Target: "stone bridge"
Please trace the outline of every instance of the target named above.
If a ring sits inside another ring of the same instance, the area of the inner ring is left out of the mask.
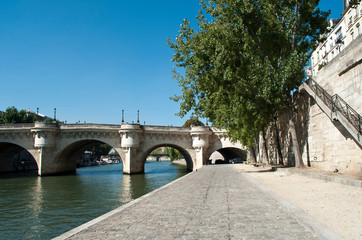
[[[144,166],[147,156],[157,147],[168,146],[177,149],[182,153],[186,161],[188,170],[194,171],[206,164],[212,153],[218,151],[227,161],[233,158],[240,158],[246,161],[247,151],[240,143],[233,143],[223,130],[214,129],[207,126],[182,127],[152,126],[133,124],[110,125],[106,124],[62,124],[37,122],[33,124],[22,124],[0,125],[0,172],[9,172],[15,170],[10,159],[21,151],[26,150],[36,161],[39,175],[53,175],[76,171],[76,163],[80,156],[91,143],[98,142],[110,145],[118,153],[122,160],[124,174],[144,173]]]

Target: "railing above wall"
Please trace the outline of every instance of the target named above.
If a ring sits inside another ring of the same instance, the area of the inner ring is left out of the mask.
[[[360,114],[359,114],[348,104],[337,94],[336,94],[332,96],[319,85],[313,78],[310,78],[305,82],[312,90],[324,103],[332,112],[340,112],[348,121],[355,129],[358,133],[360,135],[362,135],[362,118]]]

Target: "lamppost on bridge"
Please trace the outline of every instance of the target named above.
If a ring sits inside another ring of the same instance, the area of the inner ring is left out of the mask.
[[[140,111],[138,109],[137,114],[137,124],[140,124],[139,117],[139,113]]]
[[[124,110],[122,108],[122,122],[120,123],[124,124]]]
[[[54,121],[56,121],[56,108],[54,108]]]

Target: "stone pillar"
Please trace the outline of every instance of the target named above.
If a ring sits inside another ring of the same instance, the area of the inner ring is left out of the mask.
[[[143,162],[142,162],[138,159],[135,158],[137,149],[138,148],[140,143],[139,138],[140,133],[143,131],[140,125],[138,124],[123,124],[120,129],[119,132],[121,136],[121,145],[122,149],[125,153],[125,159],[123,159],[123,173],[129,174],[140,173],[144,172],[144,167]]]
[[[194,165],[194,169],[192,170],[196,170],[202,167],[204,163],[206,163],[207,159],[205,159],[209,156],[205,156],[205,153],[209,145],[209,136],[211,133],[211,131],[209,127],[199,126],[192,126],[191,129],[190,133],[192,137],[192,146],[195,150],[196,154],[195,153]]]
[[[36,122],[34,128],[30,129],[34,137],[34,147],[37,149],[39,158],[37,159],[38,163],[38,172],[39,176],[44,175],[56,173],[57,169],[54,169],[52,165],[53,161],[52,156],[52,151],[55,145],[55,135],[58,129],[57,125],[56,123],[52,123]]]

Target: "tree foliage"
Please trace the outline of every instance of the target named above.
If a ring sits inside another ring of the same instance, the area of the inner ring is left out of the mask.
[[[180,110],[178,115],[182,117],[191,112],[197,117],[208,118],[213,125],[228,130],[235,140],[240,140],[245,144],[251,146],[255,139],[256,134],[266,128],[271,121],[276,112],[293,109],[291,94],[303,81],[305,77],[304,70],[309,61],[311,51],[322,34],[326,31],[328,24],[326,20],[329,13],[320,11],[317,7],[320,0],[212,0],[210,1],[201,1],[201,9],[197,17],[198,23],[196,29],[192,28],[190,22],[185,19],[174,42],[168,39],[168,44],[175,52],[172,60],[176,65],[174,76],[182,90],[182,95],[172,97],[173,100],[180,103]],[[184,69],[184,75],[178,72],[179,67]]]
[[[204,126],[204,125],[200,120],[193,118],[192,118],[188,120],[183,124],[183,127],[200,126]]]
[[[173,147],[169,147],[165,146],[166,147],[160,147],[156,149],[155,149],[149,154],[163,154],[169,156],[171,159],[171,161],[178,159],[180,159],[184,158],[182,153],[177,149]]]
[[[184,158],[184,157],[179,150],[176,149],[172,147],[167,147],[166,150],[167,148],[167,152],[168,156],[172,159],[170,160],[173,161],[175,160]]]
[[[95,142],[96,143],[93,143],[88,146],[86,151],[92,152],[95,155],[99,156],[104,155],[108,155],[109,153],[112,149],[113,148],[109,145],[108,144]]]
[[[355,8],[360,4],[361,0],[350,0],[349,5],[353,8]]]
[[[36,118],[34,114],[28,113],[27,114],[26,110],[22,110],[18,111],[13,105],[12,107],[8,107],[5,112],[0,112],[0,124],[5,124],[24,123],[31,123],[35,122]]]

